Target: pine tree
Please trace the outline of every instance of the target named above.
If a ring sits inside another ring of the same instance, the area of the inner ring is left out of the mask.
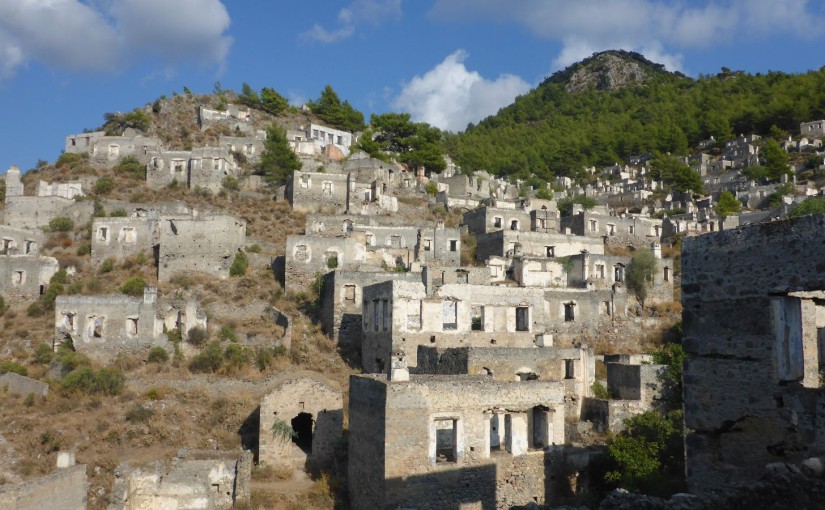
[[[268,183],[275,185],[285,183],[295,170],[301,169],[302,163],[291,148],[286,138],[286,134],[284,129],[274,124],[267,129],[267,138],[264,144],[264,150],[261,156],[260,171]]]

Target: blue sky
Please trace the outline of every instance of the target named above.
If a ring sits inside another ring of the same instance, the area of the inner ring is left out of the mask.
[[[455,132],[493,113],[558,69],[603,49],[630,49],[691,76],[717,73],[722,66],[754,73],[775,70],[796,73],[825,66],[820,54],[825,40],[825,2],[818,0],[357,0],[298,2],[234,0],[0,0],[0,173],[13,164],[28,170],[40,159],[52,161],[60,154],[66,135],[101,125],[104,112],[127,111],[187,87],[198,93],[211,92],[216,81],[238,91],[244,81],[256,88],[273,87],[296,104],[316,97],[327,83],[365,114],[398,111],[412,112],[413,117]]]

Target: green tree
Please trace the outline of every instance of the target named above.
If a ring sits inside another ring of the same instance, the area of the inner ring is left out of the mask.
[[[138,297],[143,295],[146,283],[142,277],[138,276],[131,276],[127,281],[123,283],[119,289],[120,292],[129,296]]]
[[[238,97],[238,101],[243,105],[255,108],[259,108],[261,105],[261,99],[258,94],[248,83],[244,82],[242,85],[242,90]]]
[[[626,283],[629,291],[633,292],[640,304],[643,306],[653,282],[653,278],[656,268],[656,260],[651,250],[647,248],[637,250],[632,258],[627,268],[626,277]]]
[[[245,252],[239,251],[235,256],[232,263],[230,267],[230,276],[243,276],[246,272],[248,265],[248,258]]]
[[[441,172],[447,167],[443,155],[445,151],[443,133],[437,128],[433,127],[426,123],[413,123],[409,113],[388,113],[380,115],[372,115],[370,121],[370,130],[362,137],[357,147],[375,157],[382,153],[388,153],[397,160],[413,167],[424,167],[430,172]]]
[[[346,101],[342,103],[338,95],[330,85],[326,85],[317,100],[308,102],[307,107],[324,122],[331,127],[349,131],[362,131],[365,127],[363,114],[355,109]]]
[[[285,130],[274,123],[267,131],[267,137],[264,143],[264,150],[261,156],[260,171],[266,181],[273,185],[282,184],[286,182],[288,178],[292,176],[293,171],[301,169],[302,165],[300,161],[287,142]]]
[[[666,497],[682,489],[684,468],[684,449],[682,436],[683,424],[683,411],[673,411],[665,417],[653,411],[649,411],[625,421],[625,429],[608,444],[608,451],[613,468],[607,472],[605,478],[608,483],[615,484],[630,491]]]
[[[767,139],[762,147],[762,153],[764,157],[766,167],[769,177],[776,180],[780,179],[782,175],[793,173],[788,164],[788,155],[776,141],[772,139]]]
[[[264,111],[272,115],[278,115],[289,107],[288,100],[272,88],[265,87],[261,89],[260,104]]]
[[[661,382],[663,383],[665,391],[669,393],[671,398],[667,400],[675,404],[680,405],[682,401],[682,380],[683,364],[686,357],[686,353],[680,343],[669,343],[651,352],[653,363],[667,366]],[[681,322],[677,324],[681,329]]]
[[[790,217],[797,217],[815,214],[821,214],[825,213],[825,197],[809,197],[792,208],[788,213]]]
[[[724,191],[720,196],[715,208],[717,214],[723,219],[732,214],[737,213],[741,210],[741,204],[730,191]]]

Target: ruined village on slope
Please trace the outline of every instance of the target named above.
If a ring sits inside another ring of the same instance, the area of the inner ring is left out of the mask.
[[[653,363],[649,353],[684,315],[684,416],[687,488],[695,493],[759,477],[769,463],[797,461],[819,474],[825,433],[820,377],[825,309],[825,256],[821,246],[822,217],[777,221],[795,201],[822,192],[800,181],[766,186],[748,180],[741,171],[760,162],[759,136],[740,135],[711,156],[714,139],[703,142],[685,162],[701,174],[706,194],[674,193],[652,200],[663,184],[651,178],[649,155],[592,172],[597,184],[580,187],[561,177],[543,199],[523,184],[480,173],[468,177],[449,161],[441,174],[375,159],[351,148],[360,135],[327,127],[305,115],[286,130],[288,143],[304,164],[276,192],[242,165],[260,159],[266,138],[261,111],[231,104],[219,110],[205,102],[190,121],[218,138],[216,146],[169,150],[159,138],[129,129],[116,137],[95,131],[66,136],[65,152],[93,171],[73,173],[57,166],[23,174],[14,166],[6,172],[0,259],[0,294],[6,299],[2,359],[46,358],[40,369],[5,363],[0,378],[8,408],[0,433],[0,509],[277,508],[313,507],[277,488],[343,479],[350,508],[504,509],[569,503],[588,489],[590,466],[604,457],[607,435],[620,432],[627,417],[668,408],[667,366]],[[81,422],[86,438],[61,430],[62,415],[95,415],[105,397],[66,396],[62,380],[87,367],[119,366],[126,372],[125,392],[111,403],[133,410],[125,425]],[[155,420],[190,400],[215,398],[205,411],[168,419],[199,422],[242,392],[245,405],[229,407],[235,429],[189,435],[173,428],[158,440]],[[259,366],[207,376],[187,374],[187,363],[212,348],[208,337],[219,339],[222,362]],[[115,180],[124,199],[100,198],[96,184],[127,158],[145,170],[145,180]],[[806,122],[784,148],[822,156],[825,121]],[[626,284],[636,253],[649,252],[655,264],[641,294]],[[714,205],[726,190],[742,204],[743,212],[720,217]],[[47,406],[65,407],[27,422],[25,416]],[[558,204],[575,196],[593,200],[562,210]],[[97,459],[101,437],[116,454]],[[777,188],[791,184],[793,192],[771,203]],[[75,360],[79,368],[47,361],[60,356]],[[157,202],[167,192],[182,199]],[[55,182],[35,181],[50,171]],[[74,285],[83,276],[97,283]],[[245,272],[231,269],[242,258]]]

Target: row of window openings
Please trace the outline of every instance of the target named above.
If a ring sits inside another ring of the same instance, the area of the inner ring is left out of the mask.
[[[612,236],[617,234],[617,229],[615,224],[607,224],[606,226],[608,235]],[[598,232],[599,229],[597,220],[589,220],[589,230],[592,232]],[[659,237],[661,227],[657,225],[653,227],[653,235]],[[628,233],[633,236],[636,232],[634,225],[628,225]]]
[[[13,239],[3,238],[2,241],[2,246],[0,246],[0,255],[8,254],[10,250],[16,246]],[[35,251],[37,245],[36,241],[26,240],[24,242],[24,254],[29,254]]]
[[[87,317],[86,326],[88,335],[93,338],[102,338],[104,334],[105,318],[93,316]],[[77,314],[71,313],[63,313],[63,327],[69,331],[76,332],[77,328]],[[125,330],[127,335],[134,336],[138,335],[138,318],[127,318],[125,321]]]
[[[343,135],[335,135],[332,133],[328,133],[314,129],[312,132],[312,138],[323,142],[332,143],[336,143],[339,145],[343,145]]]
[[[390,248],[403,248],[402,236],[392,235],[389,238],[389,244]],[[422,239],[423,251],[432,251],[433,239]],[[366,233],[366,242],[367,246],[376,246],[375,239],[375,235],[371,233]],[[458,240],[449,240],[449,251],[454,252],[458,251]]]
[[[492,414],[488,420],[489,429],[488,442],[490,455],[519,452],[524,448],[518,444],[523,441],[528,450],[540,450],[554,444],[553,431],[553,411],[543,406],[536,406],[526,413],[526,418],[528,422],[526,438],[521,434],[525,431],[518,431],[515,422],[521,418],[513,414]],[[462,419],[450,418],[435,418],[433,425],[435,433],[434,441],[435,445],[433,461],[437,464],[448,463],[456,463],[464,452],[460,449],[463,423]]]
[[[503,228],[503,218],[499,217],[494,217],[493,222],[493,228]],[[511,220],[509,224],[509,230],[519,230],[519,220]]]
[[[118,241],[126,243],[136,243],[136,230],[132,227],[122,227],[118,236]],[[110,237],[110,227],[99,227],[97,231],[97,241],[108,242]]]

